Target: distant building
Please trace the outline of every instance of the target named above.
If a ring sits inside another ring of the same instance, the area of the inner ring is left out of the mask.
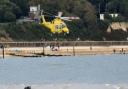
[[[117,18],[118,16],[118,14],[108,14],[113,18]]]
[[[104,14],[100,14],[100,20],[104,20]]]
[[[121,30],[127,32],[128,30],[128,23],[126,22],[114,22],[110,24],[107,30],[108,33],[111,33],[112,30]]]
[[[29,15],[30,18],[34,19],[38,17],[40,13],[40,5],[36,6],[30,6],[30,10]]]
[[[114,13],[110,13],[112,14],[108,14],[113,18],[117,18],[119,15],[120,14]],[[105,18],[105,14],[100,14],[100,20],[104,20]]]
[[[111,33],[113,29],[114,30],[121,30],[127,32],[128,30],[128,23],[126,22],[112,22],[109,26],[107,30],[108,33]],[[120,15],[119,14],[115,13],[110,13],[109,16],[111,16],[112,18],[116,18]],[[100,14],[100,20],[105,20],[105,14]]]
[[[36,14],[37,10],[38,12],[38,7],[36,6],[30,6],[30,13]]]

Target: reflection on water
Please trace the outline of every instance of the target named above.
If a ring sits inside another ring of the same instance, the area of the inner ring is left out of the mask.
[[[128,55],[98,55],[94,56],[86,56],[66,57],[48,57],[36,58],[32,58],[12,57],[6,57],[5,61],[1,59],[0,62],[0,84],[75,84],[73,83],[80,84],[107,84],[105,83],[114,84],[127,84],[128,82]]]

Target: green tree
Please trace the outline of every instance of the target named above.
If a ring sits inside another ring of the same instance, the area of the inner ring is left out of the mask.
[[[18,18],[20,14],[20,9],[17,7],[19,6],[17,6],[13,3],[9,1],[3,1],[5,2],[1,2],[0,5],[0,22],[7,22],[16,21],[16,18]]]
[[[4,15],[4,20],[8,22],[16,21],[16,17],[15,14],[14,14],[10,12],[5,12]]]
[[[9,0],[14,3],[19,7],[21,11],[21,15],[24,16],[28,16],[29,8],[29,0]]]

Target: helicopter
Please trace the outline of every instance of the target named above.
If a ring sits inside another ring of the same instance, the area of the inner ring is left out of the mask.
[[[62,17],[63,13],[64,12],[58,12],[58,13],[57,17],[56,15],[49,14],[51,15],[45,15],[45,13],[46,13],[50,14],[47,12],[42,11],[44,10],[40,10],[40,6],[39,4],[35,10],[34,9],[33,7],[31,10],[30,10],[33,15],[34,13],[34,17],[32,18],[26,18],[21,20],[21,22],[33,22],[34,21],[40,24],[40,25],[45,27],[49,29],[51,33],[55,33],[53,34],[57,33],[60,34],[61,33],[65,33],[69,34],[69,29],[64,21],[68,21],[77,20],[81,19],[78,17]],[[46,17],[53,18],[51,21],[46,21]]]
[[[54,19],[52,21],[48,22],[45,20],[45,15],[41,15],[40,19],[40,23],[41,25],[47,27],[45,28],[51,29],[49,30],[53,33],[65,33],[69,34],[69,30],[65,22],[64,23],[65,19],[67,21],[77,20],[80,18],[78,17],[62,17],[62,12],[58,12],[58,16],[51,16],[49,17],[54,17]]]

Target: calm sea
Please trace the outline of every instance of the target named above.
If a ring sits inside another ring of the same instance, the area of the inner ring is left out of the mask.
[[[80,88],[82,89],[86,88],[85,87],[86,84],[93,85],[102,85],[107,84],[107,86],[110,86],[116,84],[128,84],[128,55],[95,55],[91,56],[79,56],[71,57],[73,56],[59,57],[44,57],[34,58],[14,57],[5,57],[4,61],[1,57],[0,62],[0,88],[9,89],[2,86],[3,85],[18,85],[22,84],[29,85],[40,85],[44,84],[46,87],[48,84],[52,87],[52,84],[56,85],[60,84],[73,84],[77,86],[77,84],[81,84],[80,86],[84,85],[84,88]],[[54,88],[57,89],[73,89],[71,88]],[[109,89],[111,88],[107,88],[105,89]],[[48,88],[47,88],[45,89],[50,89]]]

